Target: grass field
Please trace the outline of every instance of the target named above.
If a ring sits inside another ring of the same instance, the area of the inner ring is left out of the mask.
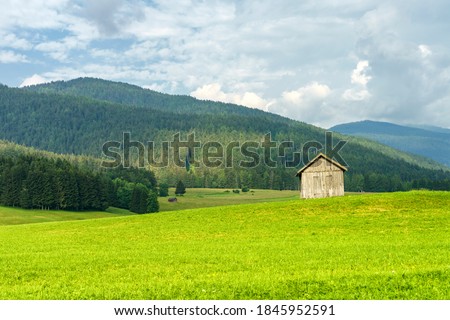
[[[116,208],[109,208],[104,212],[92,211],[76,212],[53,210],[29,210],[25,209],[0,206],[0,225],[12,225],[33,223],[61,221],[80,220],[114,217],[125,215],[131,215],[132,213],[127,210]]]
[[[177,203],[169,203],[167,198],[159,198],[160,207],[160,211],[172,211],[176,210],[200,208],[218,206],[255,203],[291,200],[299,198],[299,191],[291,191],[285,190],[281,191],[275,190],[263,190],[259,189],[248,192],[236,194],[231,192],[233,189],[219,189],[197,188],[189,188],[185,195],[177,197]],[[174,188],[170,188],[170,197],[174,197]]]
[[[253,190],[251,192],[236,194],[232,193],[230,189],[222,189],[190,188],[185,195],[177,197],[178,201],[175,203],[168,203],[168,197],[159,197],[160,211],[169,211],[198,208],[229,205],[279,201],[298,199],[299,195],[298,191]],[[76,212],[52,210],[28,210],[19,208],[5,207],[0,206],[0,225],[10,225],[34,223],[93,219],[115,217],[125,215],[132,215],[135,214],[127,210],[110,207],[104,212],[92,211],[80,212]],[[171,188],[170,193],[173,197],[175,188]]]
[[[298,200],[197,209],[91,220],[0,226],[0,299],[450,299],[450,192],[417,192],[373,194],[324,199]]]

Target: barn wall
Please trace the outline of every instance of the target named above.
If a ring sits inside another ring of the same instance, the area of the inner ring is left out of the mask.
[[[301,198],[319,198],[336,196],[340,196],[344,195],[344,183],[343,170],[323,158],[319,158],[316,163],[313,164],[301,173]]]

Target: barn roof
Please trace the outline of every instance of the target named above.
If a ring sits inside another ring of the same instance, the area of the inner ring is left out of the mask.
[[[324,154],[323,153],[319,153],[319,154],[303,167],[297,172],[296,176],[298,176],[305,170],[318,160],[319,158],[323,158],[328,161],[330,162],[339,168],[344,171],[347,171],[347,168],[342,165],[336,161],[328,157]]]

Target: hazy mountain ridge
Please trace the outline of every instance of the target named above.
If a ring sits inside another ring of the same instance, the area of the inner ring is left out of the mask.
[[[367,121],[356,122],[343,124],[332,127],[330,130],[344,134],[353,135],[371,139],[400,150],[414,154],[430,158],[443,164],[450,166],[450,130],[443,128],[423,126],[419,128],[399,125],[385,122]]]

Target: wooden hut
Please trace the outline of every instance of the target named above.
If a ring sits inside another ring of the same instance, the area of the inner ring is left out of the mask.
[[[320,198],[338,196],[344,196],[344,173],[348,169],[332,159],[321,153],[320,153],[306,165],[298,171],[296,176],[299,176],[300,182],[300,198]]]

